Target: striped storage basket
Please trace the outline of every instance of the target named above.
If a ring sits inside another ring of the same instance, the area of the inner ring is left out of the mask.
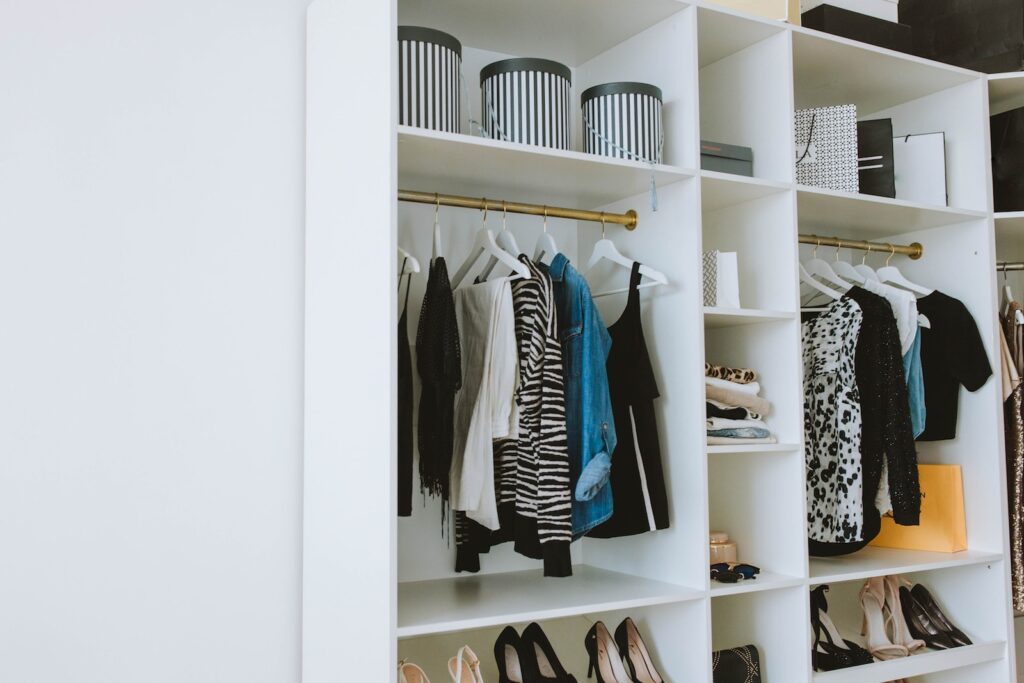
[[[460,42],[449,34],[430,28],[410,26],[398,26],[399,68],[399,123],[419,127],[456,133],[460,132],[460,109],[459,86],[462,48]]]
[[[483,129],[485,136],[496,139],[563,149],[570,149],[570,104],[571,70],[558,62],[535,58],[515,58],[492,63],[485,67],[480,73]]]
[[[663,141],[662,104],[662,91],[657,87],[649,84],[630,82],[617,82],[594,86],[583,92],[581,99],[584,127],[583,133],[584,151],[589,153],[661,164]]]

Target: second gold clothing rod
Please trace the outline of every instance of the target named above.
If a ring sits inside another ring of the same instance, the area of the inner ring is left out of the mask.
[[[923,257],[923,246],[916,242],[909,245],[900,245],[887,243],[856,240],[849,240],[836,237],[827,237],[809,234],[799,234],[799,242],[805,244],[853,249],[884,254],[899,254],[906,255],[915,260]]]
[[[1024,262],[997,262],[996,267],[996,271],[1024,271]]]
[[[623,213],[611,213],[492,199],[493,198],[480,198],[398,189],[398,200],[402,201],[465,208],[532,215],[622,225],[628,230],[634,230],[637,226],[638,215],[633,209]]]

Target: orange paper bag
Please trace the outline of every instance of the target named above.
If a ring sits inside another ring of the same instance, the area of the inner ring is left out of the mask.
[[[961,467],[952,465],[918,465],[919,477],[922,496],[920,520],[920,526],[900,526],[887,514],[881,521],[881,532],[869,545],[878,547],[945,552],[959,552],[967,549],[966,526]]]

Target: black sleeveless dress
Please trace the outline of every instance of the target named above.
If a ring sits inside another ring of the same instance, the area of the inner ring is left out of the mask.
[[[607,329],[613,341],[607,361],[608,381],[618,442],[612,457],[610,478],[614,499],[614,511],[611,518],[588,533],[589,538],[615,538],[668,528],[669,518],[665,480],[662,466],[654,403],[659,394],[643,331],[638,286],[641,278],[639,263],[633,263],[627,304],[620,318]]]
[[[402,311],[398,321],[397,342],[398,371],[397,376],[398,385],[397,424],[398,429],[397,438],[397,512],[399,516],[411,516],[412,507],[413,455],[413,382],[411,353],[407,325],[407,308],[412,274],[407,275],[405,298]],[[407,261],[403,260],[402,271]],[[401,286],[401,276],[399,282],[399,293]]]

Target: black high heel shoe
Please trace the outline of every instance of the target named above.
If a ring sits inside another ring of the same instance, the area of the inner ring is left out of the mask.
[[[825,594],[828,590],[828,585],[821,585],[810,592],[811,621],[814,638],[812,649],[812,667],[818,671],[829,671],[873,663],[874,659],[869,652],[857,644],[842,638],[827,613],[828,607]]]
[[[623,665],[621,655],[611,635],[603,622],[598,621],[591,627],[585,638],[585,645],[589,658],[588,679],[596,673],[598,683],[632,683]]]
[[[528,625],[522,633],[520,640],[522,646],[521,657],[526,658],[532,657],[531,669],[535,661],[535,669],[540,677],[536,680],[548,683],[577,683],[575,677],[567,672],[558,658],[549,640],[538,623],[534,622]]]
[[[921,583],[913,586],[910,591],[911,596],[917,601],[930,616],[933,623],[947,633],[953,643],[958,646],[972,645],[972,641],[957,627],[949,620],[939,607],[929,591]]]
[[[901,586],[899,590],[902,609],[911,635],[916,639],[923,640],[928,648],[941,650],[954,648],[958,646],[949,633],[942,629],[930,613],[922,604],[918,602],[906,586]]]
[[[628,617],[620,623],[615,632],[615,641],[620,652],[624,656],[631,683],[664,683],[664,679],[657,671],[647,648],[632,618]],[[639,678],[637,674],[639,670],[643,675],[643,679]]]
[[[494,645],[494,653],[498,671],[498,683],[533,683],[533,681],[541,680],[540,675],[536,670],[536,658],[531,656],[523,640],[513,627],[507,626],[500,634]]]

